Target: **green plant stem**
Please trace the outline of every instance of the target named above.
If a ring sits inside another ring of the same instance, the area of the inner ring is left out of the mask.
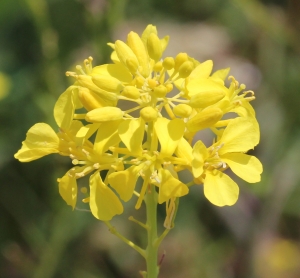
[[[147,245],[146,252],[147,278],[157,278],[159,273],[158,260],[158,249],[159,245],[155,244],[157,240],[157,193],[155,190],[155,185],[149,184],[148,192],[147,192],[145,197],[147,220],[146,224],[148,228],[147,231],[147,236],[148,240]]]
[[[109,221],[104,221],[104,222],[107,226],[108,227],[110,232],[119,238],[128,245],[134,249],[145,258],[146,258],[146,254],[145,250],[141,248],[135,244],[131,241],[129,240],[118,232],[115,228],[115,227],[112,226]]]

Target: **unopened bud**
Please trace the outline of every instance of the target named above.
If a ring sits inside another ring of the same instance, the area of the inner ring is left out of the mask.
[[[163,66],[161,61],[160,61],[156,63],[153,68],[153,71],[158,72],[160,72],[162,70]]]
[[[123,89],[122,94],[122,95],[128,98],[133,99],[138,99],[140,97],[140,93],[138,89],[136,87],[132,86],[127,86]]]
[[[164,85],[160,85],[154,88],[154,92],[155,96],[160,97],[165,97],[165,96],[167,93],[167,89]]]
[[[188,56],[187,53],[179,53],[175,58],[175,70],[178,70],[181,65],[186,61],[188,60]]]
[[[150,58],[156,61],[157,61],[161,58],[162,52],[161,44],[160,40],[156,34],[155,33],[151,33],[148,38],[147,43],[148,53]]]
[[[123,41],[117,40],[115,43],[115,50],[117,54],[118,57],[123,64],[128,67],[131,73],[135,73],[137,69],[139,64],[138,60],[136,56],[130,47],[125,43]]]
[[[137,64],[135,59],[128,58],[126,61],[126,65],[129,70],[132,74],[136,74],[136,73],[138,69],[138,62]]]
[[[149,107],[143,107],[145,108],[141,109],[140,114],[141,118],[146,122],[150,122],[156,120],[158,116],[158,113],[156,109],[152,107],[148,106]]]
[[[94,123],[99,123],[108,121],[112,121],[122,119],[124,113],[120,108],[114,107],[102,107],[93,110],[87,113],[85,119],[86,121]]]
[[[100,88],[106,91],[113,92],[117,92],[119,93],[123,88],[123,86],[119,80],[113,77],[105,75],[95,75],[93,76],[92,77],[92,81]]]
[[[193,109],[192,108],[192,107],[186,104],[180,104],[176,106],[173,109],[174,114],[177,116],[184,118],[188,118],[191,114]]]
[[[148,79],[148,86],[152,89],[154,89],[157,85],[157,81],[154,79]]]
[[[193,70],[194,69],[194,65],[193,63],[189,61],[185,61],[179,68],[178,71],[179,73],[179,77],[184,78],[188,77]]]
[[[150,73],[149,64],[149,59],[144,45],[141,39],[138,34],[134,32],[130,32],[128,35],[127,40],[128,45],[132,50],[136,56],[140,66],[139,69],[140,72],[143,77],[148,77]]]
[[[135,78],[135,82],[137,87],[140,88],[144,85],[144,81],[145,81],[143,77],[139,76]]]
[[[167,70],[172,70],[170,69],[174,68],[175,64],[175,61],[173,57],[166,57],[163,61],[163,67]]]
[[[202,129],[206,128],[211,127],[222,118],[223,114],[222,110],[218,108],[212,107],[210,107],[203,110],[188,121],[186,127],[187,125],[188,130],[192,132],[196,132]]]
[[[86,88],[82,87],[78,87],[78,96],[80,100],[80,101],[85,108],[85,109],[89,111],[100,107],[106,106],[105,103],[105,101],[98,95],[92,91]]]

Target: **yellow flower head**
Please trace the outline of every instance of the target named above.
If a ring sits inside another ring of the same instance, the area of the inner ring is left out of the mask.
[[[189,185],[204,183],[204,194],[214,204],[220,206],[235,204],[238,196],[238,186],[224,172],[228,167],[241,178],[249,182],[258,182],[263,168],[257,158],[244,154],[257,145],[259,140],[259,129],[254,110],[248,102],[254,99],[254,94],[250,91],[244,92],[245,86],[238,84],[232,76],[230,86],[226,87],[224,82],[230,69],[223,69],[212,73],[213,64],[211,60],[200,62],[195,60],[186,53],[180,53],[174,57],[164,57],[164,53],[169,41],[169,37],[160,38],[155,26],[149,24],[140,37],[135,31],[128,34],[126,42],[118,40],[108,45],[113,49],[111,56],[113,63],[93,67],[91,57],[85,60],[83,67],[77,65],[76,72],[66,72],[76,81],[58,99],[54,108],[54,117],[59,128],[56,134],[49,125],[42,123],[36,124],[28,131],[26,139],[15,157],[24,163],[52,153],[58,153],[64,156],[69,156],[74,166],[59,180],[59,192],[68,205],[74,209],[78,204],[77,179],[90,174],[89,190],[85,191],[86,197],[82,201],[89,204],[91,212],[96,218],[106,221],[123,212],[123,202],[136,198],[135,208],[140,208],[150,184],[154,185],[158,193],[158,203],[166,203],[167,209],[166,226],[170,227],[176,199],[189,193]],[[216,139],[210,147],[206,147],[201,140],[193,143],[203,129],[210,129],[215,135]],[[189,171],[193,176],[191,182],[185,185],[177,174],[182,171]],[[235,117],[228,117],[228,112],[235,113]],[[136,186],[139,180],[142,186]]]

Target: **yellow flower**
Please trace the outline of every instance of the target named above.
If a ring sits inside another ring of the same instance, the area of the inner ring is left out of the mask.
[[[237,185],[230,177],[223,173],[223,171],[230,167],[233,172],[241,178],[248,182],[253,183],[260,181],[260,175],[262,172],[262,166],[260,162],[256,157],[244,154],[250,149],[252,149],[258,144],[259,138],[259,134],[254,124],[250,121],[244,118],[236,118],[231,121],[225,129],[220,139],[208,149],[205,146],[202,141],[198,141],[193,148],[193,152],[194,158],[192,162],[192,170],[195,178],[204,181],[204,193],[207,199],[217,206],[232,205],[237,201],[239,190]]]
[[[27,133],[26,140],[22,142],[22,148],[15,154],[15,158],[22,162],[29,162],[40,158],[46,155],[53,153],[59,153],[59,138],[50,126],[44,123],[38,123],[29,129]]]
[[[165,226],[171,229],[173,212],[177,209],[177,199],[187,194],[193,181],[186,184],[180,180],[178,173],[187,170],[193,174],[195,183],[204,183],[204,194],[213,203],[220,206],[236,203],[239,187],[223,172],[228,168],[248,182],[258,182],[262,168],[260,163],[255,157],[244,154],[250,149],[257,145],[259,140],[259,128],[253,108],[249,103],[254,97],[251,91],[242,92],[246,88],[232,78],[229,88],[225,86],[225,81],[230,69],[223,69],[212,72],[213,62],[208,60],[201,63],[183,52],[173,57],[162,57],[169,41],[169,37],[159,38],[156,26],[148,25],[140,37],[135,31],[128,34],[126,42],[119,40],[109,44],[113,51],[111,56],[113,63],[92,67],[92,57],[84,60],[83,67],[77,65],[76,72],[67,72],[68,76],[75,78],[75,83],[59,96],[54,108],[54,117],[60,132],[54,132],[51,127],[43,123],[36,124],[28,131],[26,139],[15,157],[23,162],[30,161],[52,153],[69,156],[74,166],[59,180],[59,192],[66,203],[75,209],[77,202],[77,179],[89,175],[89,190],[82,202],[89,203],[91,213],[98,219],[106,221],[123,212],[122,202],[127,202],[133,198],[137,198],[135,208],[139,209],[152,183],[158,193],[158,203],[166,203],[166,217]],[[191,146],[203,129],[210,129],[216,136],[216,142],[208,149],[200,140]],[[229,112],[235,112],[239,117],[228,117]],[[173,87],[178,87],[179,92],[174,93]],[[142,181],[142,186],[136,186],[138,180]]]

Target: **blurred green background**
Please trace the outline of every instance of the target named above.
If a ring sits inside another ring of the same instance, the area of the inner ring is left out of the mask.
[[[216,69],[231,67],[231,74],[248,88],[255,91],[256,99],[252,104],[256,110],[261,129],[261,143],[253,152],[263,163],[264,171],[261,183],[249,185],[236,178],[241,190],[239,201],[234,207],[218,208],[212,205],[204,198],[202,187],[194,187],[188,196],[182,198],[176,222],[176,228],[170,232],[161,248],[161,254],[166,250],[160,277],[217,278],[292,278],[300,277],[300,18],[300,0],[184,0],[1,0],[0,5],[0,231],[0,278],[7,278],[114,278],[138,277],[137,271],[145,269],[143,260],[121,241],[107,231],[107,227],[87,213],[76,211],[72,212],[58,194],[56,178],[62,176],[70,166],[69,159],[54,155],[29,163],[19,163],[12,155],[19,149],[28,129],[37,122],[46,122],[55,127],[52,111],[57,98],[73,80],[69,80],[64,73],[89,56],[94,56],[94,65],[109,62],[110,49],[105,43],[119,39],[125,40],[128,31],[133,30],[139,33],[149,24],[157,25],[160,37],[169,34],[171,38],[168,50],[164,55],[175,55],[179,52],[185,52],[201,61],[212,59]],[[137,218],[142,219],[143,211],[135,212],[129,205],[125,214],[114,219],[113,224],[134,241],[142,242],[140,229],[126,218],[132,214],[138,214]],[[163,221],[164,209],[161,208],[160,220]]]

